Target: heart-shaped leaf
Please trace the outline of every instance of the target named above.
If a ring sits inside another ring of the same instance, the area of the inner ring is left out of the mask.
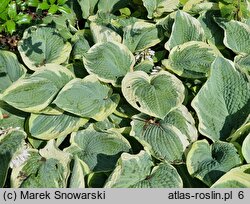
[[[57,138],[68,135],[69,134],[74,131],[76,131],[81,127],[89,121],[87,119],[72,115],[68,113],[64,113],[60,115],[33,114],[32,113],[29,119],[29,130],[31,134],[31,136],[40,139],[44,140],[48,140]]]
[[[138,155],[132,155],[127,153],[123,153],[118,161],[117,166],[108,179],[104,187],[107,188],[179,188],[183,186],[182,181],[179,175],[174,167],[166,163],[162,163],[157,166],[153,168],[153,163],[149,154],[145,151],[141,151]]]
[[[19,64],[18,60],[16,56],[16,55],[11,52],[0,50],[0,93],[4,91],[7,88],[14,82],[16,81],[26,73],[26,70],[23,65]]]
[[[193,100],[192,102],[192,106],[195,110],[198,116],[199,120],[199,129],[200,133],[208,137],[213,140],[225,140],[229,137],[231,132],[239,128],[246,120],[250,113],[250,80],[248,76],[240,70],[234,67],[232,62],[221,57],[217,57],[215,61],[212,64],[211,70],[211,74],[207,81]],[[231,97],[236,96],[238,97]]]
[[[232,144],[224,142],[218,141],[214,143],[210,146],[206,140],[199,140],[194,143],[191,148],[187,156],[187,161],[186,159],[188,171],[190,175],[199,179],[205,183],[206,185],[210,186],[216,181],[224,174],[232,168],[240,164],[241,164],[241,160],[237,152],[236,148]]]
[[[248,165],[244,165],[232,169],[224,175],[210,187],[213,188],[250,188],[250,164],[246,164]]]
[[[58,107],[64,110],[79,116],[87,118],[92,118],[96,120],[101,121],[114,112],[119,102],[120,97],[119,94],[112,94],[112,90],[109,86],[99,82],[97,78],[93,75],[89,75],[83,79],[75,79],[69,82],[60,92],[54,102]]]
[[[120,133],[110,130],[103,132],[97,131],[93,128],[93,124],[86,129],[79,131],[75,133],[72,133],[70,143],[71,141],[71,146],[64,150],[78,156],[82,160],[89,166],[90,170],[96,172],[105,171],[109,171],[114,169],[116,163],[122,152],[128,152],[131,148],[129,143]]]
[[[191,115],[184,106],[180,106],[182,107],[177,109],[171,112],[162,120],[158,120],[149,116],[142,114],[137,115],[133,116],[133,120],[131,124],[132,128],[130,135],[135,137],[137,139],[143,144],[148,147],[151,153],[155,157],[160,160],[171,162],[176,162],[181,161],[185,150],[191,141],[195,141],[197,138],[197,131],[194,124],[194,120]]]
[[[200,22],[189,14],[185,12],[179,10],[176,14],[175,21],[173,25],[172,30],[170,37],[168,41],[165,45],[166,49],[170,50],[174,47],[182,44],[189,41],[204,41],[205,37],[205,33],[202,27]]]
[[[91,47],[87,53],[85,54],[83,59],[85,67],[89,73],[94,74],[102,81],[107,83],[111,83],[116,86],[119,86],[121,83],[121,79],[130,71],[131,71],[135,63],[135,59],[133,55],[126,46],[117,42],[105,42],[103,43],[98,43]]]
[[[207,44],[203,42],[195,41],[190,41],[183,44],[175,46],[170,52],[168,60],[163,60],[163,65],[168,69],[180,76],[190,78],[202,78],[207,77],[210,70],[211,65],[217,56],[221,55],[220,53],[215,46],[212,46]]]
[[[162,36],[160,28],[159,28],[154,24],[146,22],[135,22],[135,23],[124,28],[123,43],[123,44],[127,46],[132,53],[144,50],[157,44],[163,39]]]
[[[0,186],[1,188],[4,186],[6,179],[11,160],[14,158],[16,153],[23,148],[25,143],[26,133],[22,131],[15,129],[11,129],[1,130],[0,128],[0,159],[1,163],[0,168]]]
[[[24,62],[30,70],[35,70],[42,69],[45,64],[52,63],[57,64],[61,64],[67,61],[69,57],[71,50],[71,44],[68,42],[65,43],[63,38],[59,35],[56,29],[47,27],[36,27],[34,26],[29,28],[24,32],[22,40],[19,42],[18,49]]]
[[[55,146],[55,140],[50,140],[46,146],[38,151],[34,150],[29,150],[30,157],[24,164],[18,167],[14,168],[11,175],[12,187],[15,188],[21,187],[22,188],[42,188],[40,187],[47,188],[67,188],[67,180],[69,176],[70,172],[70,163],[72,156],[68,153],[64,152],[60,150]]]
[[[73,74],[67,69],[62,66],[54,64],[47,64],[44,69],[37,71],[30,76],[20,79],[14,83],[4,91],[2,99],[3,100],[12,106],[23,111],[30,112],[39,112],[45,108],[51,103],[55,96],[64,85],[74,78]]]
[[[148,76],[145,72],[141,71],[136,71],[127,74],[124,78],[122,82],[122,92],[127,101],[135,108],[143,113],[156,117],[163,119],[170,111],[177,108],[183,102],[184,98],[184,87],[182,83],[178,78],[171,74],[165,71],[162,71],[156,75],[152,76]]]

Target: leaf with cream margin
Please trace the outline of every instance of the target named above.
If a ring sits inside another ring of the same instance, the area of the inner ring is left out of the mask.
[[[250,188],[250,164],[246,164],[232,169],[224,175],[211,186],[211,188]]]
[[[249,77],[243,72],[239,69],[230,61],[221,57],[217,57],[213,63],[212,63],[210,76],[207,81],[200,90],[193,100],[191,104],[195,110],[198,116],[199,120],[199,132],[203,135],[215,141],[218,140],[226,140],[230,136],[231,132],[237,130],[247,119],[250,113],[250,81]]]
[[[93,39],[95,43],[99,43],[111,41],[115,41],[119,43],[123,42],[122,41],[122,37],[120,35],[110,28],[107,27],[107,26],[96,24],[98,23],[92,22],[90,24],[90,29],[92,33]]]
[[[71,81],[67,84],[64,87],[59,93],[56,99],[53,103],[54,103],[60,108],[66,111],[82,117],[88,118],[92,118],[98,121],[102,121],[114,112],[119,102],[120,98],[119,94],[113,94],[111,87],[105,84],[100,82],[94,75],[90,75],[82,79],[75,79]]]
[[[2,101],[0,101],[0,127],[5,129],[13,127],[15,128],[17,127],[21,129],[22,131],[24,128],[25,118],[29,115],[25,113],[14,108],[6,103]]]
[[[80,160],[76,154],[74,157],[74,163],[70,179],[70,188],[85,188],[85,176],[90,173],[90,170],[86,163],[84,163],[81,159]]]
[[[79,117],[65,112],[64,114],[58,115],[35,114],[31,114],[31,115],[28,122],[29,122],[29,131],[32,137],[39,139],[45,140],[49,140],[65,136],[77,130],[88,122],[88,119],[82,118]]]
[[[25,78],[20,79],[14,83],[3,92],[2,100],[6,102],[10,105],[20,110],[27,112],[38,112],[46,108],[53,100],[56,95],[64,85],[74,78],[73,74],[69,70],[64,67],[60,65],[52,64],[47,64],[44,69],[35,72],[31,75]]]
[[[64,39],[60,35],[55,28],[45,27],[37,27],[33,26],[24,31],[22,40],[18,43],[18,49],[22,58],[22,59],[28,68],[35,71],[44,68],[44,65],[49,63],[60,64],[67,62],[72,48],[70,42],[64,42]]]
[[[0,168],[0,186],[1,188],[4,187],[5,182],[6,182],[8,170],[10,166],[10,164],[12,160],[15,156],[17,152],[21,152],[19,151],[24,147],[25,143],[26,133],[22,131],[15,129],[9,129],[1,130],[0,128],[0,159],[1,163]]]
[[[162,15],[166,13],[170,13],[177,9],[179,4],[179,0],[142,0],[143,2],[143,4],[147,10],[148,13],[147,17],[150,19],[154,18],[158,18],[162,16]]]
[[[127,101],[135,108],[143,113],[156,117],[163,119],[169,112],[175,109],[183,103],[184,97],[184,87],[181,81],[176,77],[168,72],[164,71],[159,72],[157,75],[150,76],[142,71],[136,71],[127,74],[124,78],[122,82],[122,92]]]
[[[98,43],[91,47],[88,52],[84,54],[83,60],[86,70],[91,74],[96,75],[98,79],[106,83],[111,83],[115,86],[120,86],[122,78],[129,72],[132,71],[133,67],[135,63],[135,59],[133,55],[129,49],[124,45],[120,43],[116,42],[104,42],[102,43]]]
[[[130,135],[134,137],[147,147],[152,155],[158,159],[163,161],[167,161],[171,163],[182,161],[183,159],[184,152],[190,143],[196,141],[198,136],[197,131],[195,127],[194,120],[191,115],[185,107],[186,106],[180,106],[180,107],[172,111],[162,120],[154,118],[144,114],[139,114],[132,117],[132,124],[131,122],[132,129]]]
[[[228,22],[217,20],[218,24],[224,29],[224,34],[225,36],[223,41],[226,47],[227,47],[233,51],[238,54],[250,54],[250,42],[249,38],[250,34],[250,25],[238,21],[232,20]]]
[[[145,151],[140,151],[140,153],[136,155],[132,155],[127,153],[123,153],[117,163],[117,166],[108,179],[104,187],[107,188],[181,188],[183,185],[182,180],[177,171],[174,167],[167,163],[162,163],[154,167],[151,156]]]
[[[176,14],[175,21],[172,27],[172,31],[170,37],[168,41],[165,45],[165,48],[170,51],[173,47],[177,46],[189,41],[204,41],[205,39],[205,33],[200,22],[189,14],[185,12],[179,10]]]
[[[44,148],[38,151],[33,149],[29,150],[30,158],[23,164],[13,169],[11,176],[11,183],[13,188],[67,188],[67,181],[69,177],[70,173],[70,162],[73,156],[68,153],[61,151],[55,145],[55,140],[50,140]]]
[[[109,171],[113,170],[118,159],[123,152],[130,152],[131,147],[128,141],[118,132],[113,130],[101,131],[96,131],[91,124],[87,129],[72,133],[70,141],[71,145],[63,151],[65,151],[78,156],[78,158],[82,160],[89,166],[90,170],[94,172]]]
[[[182,77],[191,78],[203,78],[208,76],[212,62],[214,61],[217,56],[221,56],[219,50],[215,47],[200,41],[190,41],[183,44],[175,46],[170,52],[168,59],[163,60],[162,62],[164,66],[168,69],[172,71],[176,74]]]
[[[2,50],[0,50],[0,93],[4,91],[7,88],[14,82],[25,75],[26,71],[26,70],[23,65],[19,63],[17,58],[15,54],[11,52]]]
[[[123,39],[123,44],[127,46],[131,52],[139,52],[156,45],[156,44],[160,43],[163,38],[160,27],[152,23],[144,22],[135,22],[134,24],[127,26],[122,30],[124,30]]]
[[[215,182],[223,175],[228,171],[234,167],[241,164],[241,160],[234,145],[229,143],[218,141],[210,145],[206,140],[201,140],[194,142],[186,158],[187,168],[190,175],[199,179],[205,183],[206,185],[211,186]]]

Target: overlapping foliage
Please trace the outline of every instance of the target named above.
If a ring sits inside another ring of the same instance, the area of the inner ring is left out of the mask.
[[[217,0],[116,0],[40,1],[17,1],[47,12],[39,21],[19,29],[20,39],[15,50],[10,51],[3,46],[0,55],[0,187],[73,187],[84,188],[89,187],[126,188],[235,187],[250,187],[250,54],[250,2],[246,0],[241,1]],[[12,0],[3,0],[5,7],[11,8]],[[9,11],[6,18],[12,17]],[[4,15],[0,9],[0,17]]]

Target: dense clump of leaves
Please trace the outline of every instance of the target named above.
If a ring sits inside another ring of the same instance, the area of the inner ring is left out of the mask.
[[[226,187],[250,187],[250,148],[250,26],[250,1],[210,0],[83,0],[42,0],[15,1],[5,0],[0,3],[1,32],[3,36],[12,38],[20,21],[26,23],[27,27],[18,27],[20,38],[15,38],[16,50],[1,45],[0,56],[0,187],[79,187],[133,188]],[[37,15],[40,20],[34,20]]]

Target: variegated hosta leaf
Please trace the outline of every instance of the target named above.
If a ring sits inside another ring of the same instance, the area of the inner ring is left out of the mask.
[[[91,47],[87,53],[85,54],[83,59],[85,67],[89,73],[94,74],[102,81],[107,83],[111,83],[116,86],[120,86],[122,78],[130,71],[131,71],[135,63],[135,60],[133,55],[126,46],[117,42],[106,42],[102,43],[98,43]]]
[[[184,97],[184,87],[182,83],[178,78],[171,74],[165,71],[161,71],[156,75],[150,76],[142,71],[136,71],[127,74],[124,78],[122,82],[122,92],[127,101],[135,108],[143,113],[156,117],[163,119],[171,110],[175,109],[183,103]]]
[[[217,57],[215,61],[212,64],[211,71],[211,75],[201,89],[192,102],[192,106],[195,110],[198,116],[199,120],[199,129],[200,133],[208,137],[213,140],[226,140],[230,135],[232,131],[238,129],[246,120],[250,113],[250,84],[249,77],[244,73],[238,69],[234,67],[232,62],[221,57]]]
[[[85,176],[90,172],[89,168],[86,163],[84,163],[81,159],[80,160],[76,154],[74,157],[74,163],[70,179],[70,188],[85,188]]]
[[[185,3],[183,7],[183,11],[192,13],[192,10],[196,5],[201,3],[205,1],[203,0],[185,0]]]
[[[25,143],[26,133],[22,131],[15,129],[13,129],[9,128],[11,129],[6,129],[4,130],[0,129],[0,159],[1,163],[0,168],[0,186],[1,188],[4,186],[6,179],[8,170],[11,162],[23,148]]]
[[[61,90],[56,99],[53,103],[54,103],[60,108],[66,111],[82,117],[92,118],[96,120],[101,121],[114,112],[119,102],[120,97],[119,94],[112,94],[112,89],[108,85],[102,84],[94,75],[90,75],[82,79],[75,79],[71,81]]]
[[[115,169],[110,176],[107,181],[104,187],[107,188],[126,188],[131,186],[146,179],[148,175],[149,176],[154,165],[151,159],[151,156],[145,151],[140,151],[140,153],[136,155],[132,155],[127,153],[123,153],[118,161]]]
[[[177,10],[175,21],[172,28],[172,32],[170,37],[168,41],[165,45],[166,49],[170,50],[174,47],[189,41],[204,41],[205,39],[205,34],[200,22],[195,18],[188,14],[184,12],[179,10],[178,12]]]
[[[12,173],[11,178],[12,187],[17,188],[17,187],[26,188],[67,188],[67,180],[69,176],[70,172],[70,163],[72,156],[68,153],[64,152],[60,150],[55,146],[55,140],[50,140],[46,146],[42,149],[38,151],[34,150],[29,151],[30,156],[28,160],[22,165],[13,169]]]
[[[198,137],[196,128],[195,127],[194,120],[191,115],[184,106],[179,106],[181,107],[172,111],[162,120],[158,120],[149,116],[144,114],[140,114],[133,116],[133,120],[131,124],[132,128],[130,135],[136,138],[143,144],[149,148],[151,152],[156,158],[160,160],[164,160],[170,162],[182,161],[182,157],[185,150],[189,143],[195,141]]]
[[[52,115],[59,115],[63,114],[64,110],[61,109],[54,104],[50,104],[50,105],[46,107],[46,108],[39,111],[36,111],[37,114],[41,114]]]
[[[135,22],[135,23],[124,28],[123,43],[125,45],[129,48],[131,52],[141,51],[153,46],[159,43],[162,39],[163,35],[161,34],[161,30],[154,24],[146,22]]]
[[[68,60],[71,50],[71,44],[68,42],[65,43],[63,38],[58,34],[56,29],[48,27],[36,27],[34,26],[29,28],[24,32],[22,40],[19,42],[18,49],[24,62],[28,68],[35,71],[39,69],[44,68],[44,65],[49,63],[60,64],[64,63]]]
[[[218,141],[214,143],[210,146],[206,140],[199,140],[194,143],[191,148],[187,156],[187,161],[186,159],[188,171],[190,175],[199,179],[209,186],[210,186],[224,174],[232,168],[240,164],[241,164],[241,160],[234,145],[229,143]]]
[[[103,25],[98,25],[97,23],[93,22],[90,23],[90,28],[92,33],[94,42],[96,43],[100,43],[110,41],[115,41],[119,43],[123,42],[122,41],[122,37],[120,35],[110,28],[107,27]]]
[[[26,114],[10,106],[6,103],[2,101],[0,101],[0,127],[5,128],[5,129],[8,128],[12,127],[16,128],[17,127],[21,129],[22,130],[24,129],[24,125]]]
[[[131,186],[131,188],[181,188],[183,187],[183,183],[182,179],[175,168],[171,165],[167,163],[160,163],[159,165],[154,167],[151,172],[151,173],[146,179]]]
[[[250,42],[249,38],[250,34],[250,25],[238,21],[232,20],[228,22],[220,21],[219,24],[224,30],[225,34],[224,40],[223,41],[226,46],[233,51],[238,54],[250,54]]]
[[[250,72],[250,54],[248,55],[237,55],[234,60],[235,63],[241,67],[239,68],[241,68],[248,72],[249,74]]]
[[[44,69],[37,71],[30,76],[26,77],[27,78],[20,79],[14,83],[4,91],[2,99],[3,100],[12,106],[23,111],[30,112],[38,112],[44,109],[51,103],[55,96],[64,85],[74,78],[73,74],[67,69],[59,65],[53,64],[47,64]]]
[[[221,55],[220,53],[215,46],[212,46],[207,44],[203,42],[195,41],[190,41],[183,44],[175,46],[170,52],[168,60],[163,60],[163,65],[168,69],[180,76],[190,78],[202,78],[207,77],[212,63],[216,57]]]
[[[164,13],[168,13],[172,12],[177,9],[179,4],[179,0],[143,0],[143,4],[146,8],[148,13],[147,17],[150,19],[155,18],[153,17],[157,18],[161,17]]]
[[[250,132],[244,140],[242,146],[242,153],[247,163],[250,163]]]
[[[191,143],[192,142],[196,141],[198,137],[198,133],[196,128],[194,119],[187,109],[183,104],[176,109],[167,114],[163,121],[164,121],[164,123],[170,124],[174,126],[180,130],[188,139]]]
[[[15,54],[14,53],[2,50],[0,50],[0,93],[4,91],[7,88],[14,82],[16,81],[26,73],[26,70],[23,65],[19,64],[18,60]]]
[[[219,11],[219,4],[214,2],[210,2],[203,0],[188,0],[188,2],[186,2],[183,8],[183,12],[184,11],[191,14],[195,15],[196,14],[202,14],[206,12],[207,11]],[[230,0],[230,4],[232,1]]]
[[[127,153],[123,153],[118,161],[117,166],[108,179],[104,187],[107,188],[174,188],[178,188],[182,187],[182,181],[179,175],[174,167],[169,164],[165,163],[161,163],[160,165],[153,168],[153,163],[149,154],[145,151],[141,151],[138,155],[132,155]]]
[[[80,33],[76,33],[73,38],[74,44],[71,55],[72,55],[74,59],[78,59],[81,60],[85,52],[86,53],[90,48],[89,42],[85,39],[84,34],[82,34],[79,30],[78,32]]]
[[[35,114],[31,114],[30,118],[29,119],[29,131],[31,134],[31,136],[40,139],[44,140],[48,140],[57,138],[68,135],[69,134],[74,131],[76,131],[82,126],[88,122],[88,120],[87,119],[72,115],[68,113],[64,113],[60,115],[55,115]]]
[[[134,71],[143,71],[149,74],[150,72],[151,74],[151,72],[154,67],[154,63],[148,59],[147,59],[145,60],[144,60],[138,64],[134,67]]]
[[[131,148],[129,143],[120,133],[110,130],[103,132],[95,130],[91,124],[87,129],[79,131],[75,133],[72,133],[70,143],[71,141],[71,146],[64,150],[78,156],[82,160],[89,166],[90,170],[96,172],[105,171],[109,171],[114,169],[116,163],[122,152],[128,152]]]
[[[212,188],[250,188],[250,164],[246,164],[232,169],[224,175],[217,181],[210,187]]]

